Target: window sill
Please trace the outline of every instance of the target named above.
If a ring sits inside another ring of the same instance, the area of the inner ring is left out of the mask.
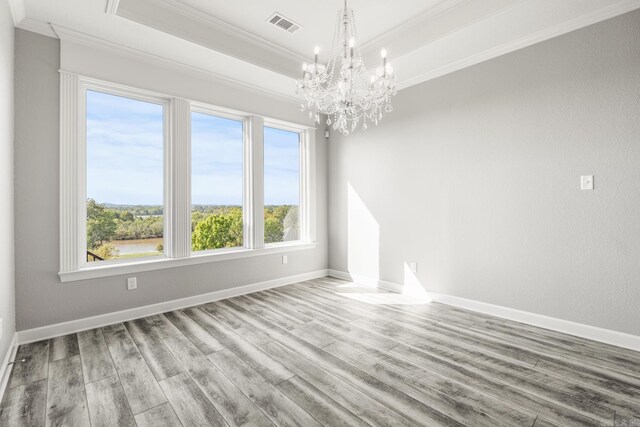
[[[129,262],[125,264],[114,264],[86,267],[80,269],[76,271],[66,272],[60,272],[59,275],[61,282],[68,282],[127,274],[193,265],[236,259],[246,258],[301,250],[314,249],[318,243],[297,243],[293,244],[281,244],[261,249],[247,249],[245,248],[216,253],[195,254],[188,258],[177,259],[167,258]]]

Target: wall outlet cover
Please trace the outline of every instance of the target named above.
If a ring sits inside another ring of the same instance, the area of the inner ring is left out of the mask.
[[[592,175],[587,175],[585,176],[581,176],[581,190],[593,190],[594,188],[594,176]]]
[[[411,272],[416,273],[417,273],[417,263],[415,262],[409,262],[407,264]]]
[[[127,278],[127,288],[128,290],[132,290],[137,289],[137,278],[135,277],[131,277]]]

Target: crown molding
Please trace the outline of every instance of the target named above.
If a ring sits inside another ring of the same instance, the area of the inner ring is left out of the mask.
[[[40,34],[48,37],[55,38],[59,38],[55,31],[50,23],[40,21],[27,17],[26,17],[15,27],[25,30]]]
[[[299,62],[304,61],[309,59],[296,52],[279,45],[234,25],[224,20],[209,14],[186,4],[179,0],[172,1],[162,0],[155,0],[158,2],[183,14],[188,15],[201,20],[216,29],[224,32],[229,35],[237,37],[255,45],[257,48],[266,49],[282,55],[295,58]]]
[[[110,15],[116,15],[118,10],[120,0],[108,0],[107,2],[106,9],[106,13]]]
[[[156,0],[120,0],[117,12],[118,16],[178,37],[244,61],[290,77],[299,77],[299,65],[307,59],[299,54],[218,18],[178,1]]]
[[[423,27],[444,14],[471,2],[474,0],[446,0],[413,17],[392,29],[362,44],[361,49],[365,55],[373,51],[377,51],[382,48],[388,46],[391,41],[401,39],[411,33]]]
[[[440,67],[407,79],[398,82],[398,91],[421,83],[503,55],[550,39],[631,11],[640,7],[640,2],[636,0],[623,0],[585,14],[557,25],[539,31],[520,38],[460,59]]]
[[[443,38],[452,33],[463,30],[481,21],[505,12],[528,0],[491,0],[480,2],[472,0],[445,0],[445,1],[400,25],[394,29],[383,34],[363,46],[363,51],[367,57],[377,57],[379,50],[384,47],[395,57],[403,56],[427,44]],[[437,32],[430,35],[428,29],[439,27]],[[457,22],[461,20],[466,21],[461,25]]]
[[[51,24],[50,26],[59,39],[63,41],[76,43],[98,48],[106,49],[114,52],[126,54],[134,57],[142,62],[153,63],[162,62],[164,66],[184,72],[188,72],[195,73],[200,76],[204,75],[221,83],[250,92],[268,96],[288,102],[293,102],[297,103],[298,99],[294,95],[271,90],[223,75],[210,70],[176,61],[168,57],[158,55],[127,46],[90,35],[57,25]],[[295,83],[292,78],[292,88]]]
[[[19,26],[20,22],[24,20],[26,16],[26,12],[24,2],[24,0],[7,0],[12,18],[13,20],[14,26]]]

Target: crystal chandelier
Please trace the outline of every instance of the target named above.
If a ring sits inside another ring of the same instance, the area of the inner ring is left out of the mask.
[[[296,93],[301,97],[300,111],[308,110],[309,117],[320,123],[320,115],[327,115],[326,124],[345,135],[352,133],[359,127],[365,131],[370,123],[377,125],[384,112],[392,112],[391,97],[396,94],[396,81],[393,68],[387,62],[385,49],[381,50],[382,64],[371,76],[364,65],[357,37],[353,10],[347,8],[347,0],[345,0],[343,10],[338,11],[330,59],[326,65],[318,62],[319,49],[316,45],[314,53],[315,59],[312,64],[302,64],[302,79],[298,80]]]

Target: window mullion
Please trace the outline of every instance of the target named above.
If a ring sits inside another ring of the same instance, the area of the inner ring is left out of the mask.
[[[60,132],[60,260],[60,272],[68,272],[77,270],[85,250],[82,245],[84,238],[84,219],[81,215],[82,209],[86,204],[81,195],[86,184],[86,177],[83,173],[84,169],[84,161],[82,157],[85,145],[85,139],[81,132],[84,122],[82,102],[82,95],[83,91],[78,76],[69,73],[61,72],[60,92],[61,97]]]
[[[310,242],[316,242],[316,236],[315,232],[316,226],[316,213],[315,163],[315,129],[307,129],[301,134],[302,140],[301,149],[301,179],[302,183],[301,188],[301,220],[303,224],[301,236],[303,241]]]
[[[245,170],[249,173],[245,173],[245,201],[246,205],[245,224],[245,234],[248,238],[248,247],[254,249],[259,249],[264,247],[264,147],[263,143],[264,139],[264,118],[257,116],[251,116],[248,121],[248,144],[247,155],[245,159]]]
[[[188,258],[191,253],[191,108],[188,100],[177,98],[172,98],[166,115],[167,129],[165,136],[165,238],[165,256],[172,258]]]

